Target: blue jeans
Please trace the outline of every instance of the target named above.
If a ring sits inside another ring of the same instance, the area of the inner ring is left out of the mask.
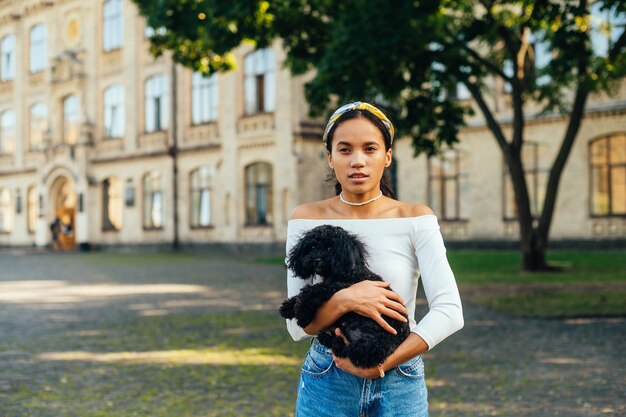
[[[295,417],[428,417],[427,391],[424,378],[424,365],[420,355],[386,373],[385,378],[364,379],[345,372],[335,366],[330,349],[322,345],[315,339],[305,358],[299,383]]]

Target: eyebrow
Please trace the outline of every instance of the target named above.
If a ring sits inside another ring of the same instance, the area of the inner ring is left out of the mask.
[[[376,141],[370,141],[363,143],[362,146],[366,146],[375,145],[379,146],[380,144]],[[345,141],[340,141],[334,146],[338,146],[343,145],[353,146],[353,144],[349,142]]]

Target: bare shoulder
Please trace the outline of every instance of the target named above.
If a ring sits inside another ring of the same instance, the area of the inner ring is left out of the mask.
[[[297,219],[319,219],[326,218],[328,213],[329,207],[329,200],[323,200],[302,204],[293,209],[291,213],[290,219],[294,220]]]
[[[435,215],[434,211],[428,206],[423,204],[411,204],[399,202],[399,205],[397,206],[398,216],[396,217],[417,217],[427,215]]]

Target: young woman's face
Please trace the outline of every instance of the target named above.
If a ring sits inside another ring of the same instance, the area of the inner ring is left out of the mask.
[[[380,189],[380,183],[384,170],[391,162],[392,149],[386,151],[382,132],[371,122],[365,118],[357,118],[344,121],[336,128],[332,139],[331,150],[328,154],[328,164],[335,172],[336,177],[342,187],[344,194],[360,195],[365,194],[364,198],[377,194]]]

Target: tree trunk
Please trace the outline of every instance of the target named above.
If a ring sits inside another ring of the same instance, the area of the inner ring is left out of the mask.
[[[546,270],[549,268],[546,262],[545,254],[545,250],[537,248],[535,249],[530,249],[526,251],[523,251],[522,266],[522,270],[527,272],[534,271],[539,271]]]
[[[559,269],[549,265],[546,260],[547,240],[538,236],[537,229],[531,226],[531,227],[527,234],[528,239],[522,239],[521,243],[522,247],[522,262],[521,267],[522,271],[528,272],[551,271],[555,271]]]

